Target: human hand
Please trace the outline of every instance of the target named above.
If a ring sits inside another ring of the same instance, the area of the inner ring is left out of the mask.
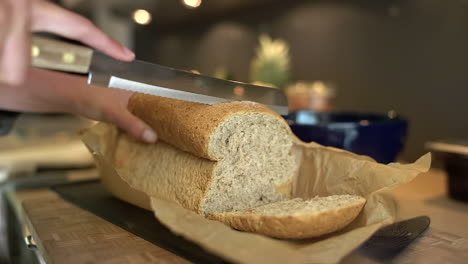
[[[128,91],[110,88],[93,86],[88,85],[86,78],[80,76],[48,71],[40,69],[31,69],[26,79],[25,83],[21,86],[0,85],[0,106],[4,109],[15,111],[40,112],[64,112],[76,114],[95,120],[103,121],[115,124],[129,134],[140,140],[151,144],[157,140],[157,136],[151,128],[138,118],[128,111],[127,107],[128,101],[133,93]]]
[[[0,0],[0,108],[18,111],[41,112],[65,112],[77,114],[92,119],[114,123],[129,134],[143,141],[150,143],[155,142],[157,138],[153,130],[142,121],[130,113],[127,108],[128,100],[132,93],[118,90],[87,85],[86,80],[82,77],[30,68],[30,37],[31,31],[39,31],[52,33],[84,43],[114,58],[126,61],[132,61],[135,57],[134,53],[109,37],[85,18],[44,0]]]
[[[110,56],[123,61],[132,61],[135,57],[134,53],[117,42],[108,36],[87,19],[47,1],[43,0],[0,0],[0,82],[9,85],[20,85],[25,81],[30,63],[30,51],[31,43],[30,36],[32,31],[37,31],[53,33],[67,38],[79,41]]]

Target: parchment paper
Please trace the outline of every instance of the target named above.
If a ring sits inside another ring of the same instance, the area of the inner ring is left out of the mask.
[[[393,222],[396,215],[397,205],[388,191],[393,187],[410,181],[430,168],[431,156],[426,154],[414,163],[405,165],[394,163],[386,165],[377,163],[369,157],[356,155],[342,150],[321,146],[314,143],[309,144],[297,143],[303,150],[302,165],[298,179],[294,184],[293,195],[300,197],[310,197],[337,194],[358,194],[368,199],[363,210],[356,220],[343,230],[320,238],[296,241],[288,240],[279,240],[256,234],[236,231],[221,223],[206,219],[169,201],[165,201],[155,198],[151,198],[151,206],[158,220],[175,233],[198,244],[209,251],[228,260],[239,263],[336,263],[365,241],[379,228]],[[99,125],[86,133],[83,140],[95,158],[103,178],[107,181],[115,179],[125,184],[116,173],[108,159],[113,154],[112,147],[117,137],[111,132],[106,132],[107,126]],[[139,196],[143,194],[127,186],[120,187],[114,194],[120,198],[129,201],[128,196],[134,194]],[[128,188],[123,196],[121,188]]]

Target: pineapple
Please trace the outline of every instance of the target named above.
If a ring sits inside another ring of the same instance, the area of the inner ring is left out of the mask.
[[[290,75],[290,61],[289,48],[286,42],[280,39],[273,40],[268,36],[262,34],[259,38],[260,45],[257,49],[257,53],[251,64],[250,73],[251,81],[255,84],[285,89],[289,81]]]

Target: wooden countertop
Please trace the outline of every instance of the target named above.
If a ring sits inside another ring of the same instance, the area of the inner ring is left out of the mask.
[[[422,215],[428,215],[431,219],[431,224],[429,230],[409,246],[402,254],[392,261],[392,263],[405,264],[421,263],[428,264],[451,263],[467,263],[468,257],[468,204],[450,199],[447,195],[446,172],[439,170],[432,170],[427,173],[420,175],[410,183],[396,187],[393,191],[394,196],[398,203],[399,207],[397,220],[402,220]],[[355,254],[353,254],[345,259],[343,263],[369,264],[377,263]]]
[[[440,170],[431,170],[430,172],[419,176],[414,180],[407,184],[399,186],[393,192],[395,197],[399,204],[398,219],[405,219],[420,215],[428,215],[431,219],[431,226],[436,229],[458,235],[463,237],[468,238],[468,202],[461,202],[449,198],[447,194],[447,177],[445,172]]]
[[[65,201],[53,192],[46,189],[15,192],[12,199],[21,202],[19,213],[35,239],[39,249],[48,263],[187,263],[187,261],[136,236],[104,220]],[[400,256],[396,259],[394,263],[464,263],[468,257],[468,203],[457,202],[449,199],[445,194],[445,174],[441,171],[432,170],[428,173],[421,175],[411,183],[398,187],[394,191],[395,196],[400,205],[398,219],[406,219],[421,215],[428,215],[432,221],[430,230],[420,239],[415,242]],[[344,260],[344,263],[373,263],[372,261],[354,254]]]

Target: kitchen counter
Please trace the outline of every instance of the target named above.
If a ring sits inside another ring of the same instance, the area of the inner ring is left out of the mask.
[[[35,240],[39,252],[47,263],[187,263],[187,261],[136,236],[104,220],[65,201],[53,192],[47,189],[37,189],[10,193],[9,198],[10,202],[16,205],[16,211],[20,219],[28,228]],[[406,219],[421,215],[428,215],[432,221],[430,229],[399,256],[393,262],[398,263],[464,263],[468,257],[468,230],[465,225],[468,221],[468,204],[454,201],[445,196],[445,172],[433,170],[428,173],[421,175],[410,183],[396,188],[393,193],[400,205],[398,219]],[[373,261],[353,253],[342,262],[344,263],[374,263]]]
[[[430,172],[420,176],[408,184],[399,186],[394,190],[394,194],[399,204],[398,219],[406,219],[418,215],[428,215],[431,219],[431,227],[436,229],[468,238],[468,203],[454,200],[447,196],[447,177],[445,172],[440,170],[431,170]]]
[[[399,205],[397,220],[402,220],[422,215],[428,215],[431,219],[431,223],[429,229],[406,249],[400,256],[393,260],[394,263],[402,264],[411,263],[437,264],[442,263],[466,263],[468,258],[468,204],[450,199],[447,195],[446,173],[441,170],[431,169],[433,170],[419,176],[411,182],[397,187],[393,190],[393,194]],[[361,264],[372,263],[377,263],[355,254],[352,254],[343,261],[343,263],[357,263]]]

